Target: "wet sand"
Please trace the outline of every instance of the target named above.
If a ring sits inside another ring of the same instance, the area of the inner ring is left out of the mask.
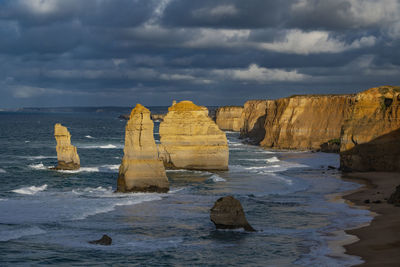
[[[345,247],[347,254],[361,256],[365,262],[359,266],[400,266],[400,208],[386,202],[386,201],[400,183],[400,173],[369,172],[367,173],[352,173],[344,174],[343,179],[361,183],[365,185],[361,188],[342,197],[358,206],[363,206],[377,214],[368,226],[345,231],[349,234],[357,236],[360,240]]]

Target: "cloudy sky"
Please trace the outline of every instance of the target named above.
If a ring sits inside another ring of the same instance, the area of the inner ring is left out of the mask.
[[[294,94],[319,93],[351,93],[381,85],[400,85],[400,0],[229,0],[0,0],[0,108],[30,106],[132,106],[139,102],[146,105],[169,105],[172,99],[182,100],[189,99],[204,105],[242,104],[249,99],[277,98]]]

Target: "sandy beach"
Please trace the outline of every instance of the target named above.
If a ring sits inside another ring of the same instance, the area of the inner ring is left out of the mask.
[[[400,173],[371,172],[365,173],[348,173],[343,175],[343,179],[361,183],[365,185],[357,191],[344,196],[344,199],[358,206],[363,206],[376,214],[370,225],[361,228],[345,231],[349,234],[357,236],[360,240],[354,243],[345,246],[347,254],[360,256],[366,262],[359,266],[400,266],[400,208],[386,202],[387,198],[394,192],[396,186],[400,184]]]

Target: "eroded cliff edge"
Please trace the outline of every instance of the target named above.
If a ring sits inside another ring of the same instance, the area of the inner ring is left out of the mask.
[[[400,86],[380,86],[382,87],[373,88],[357,94],[353,103],[350,111],[343,125],[341,140],[341,169],[349,171],[400,171]]]

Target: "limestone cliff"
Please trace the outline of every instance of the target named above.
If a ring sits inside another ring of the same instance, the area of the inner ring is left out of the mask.
[[[345,170],[366,171],[400,171],[400,87],[388,86],[383,86],[376,88],[372,88],[356,95],[351,111],[346,118],[343,128],[343,133],[341,139],[341,168]]]
[[[150,111],[138,103],[131,113],[130,118],[126,126],[125,141],[124,154],[121,165],[119,169],[119,173],[117,187],[117,192],[167,192],[169,189],[169,184],[162,161],[158,157],[158,153],[153,134],[153,130],[154,126],[153,122],[150,118]]]
[[[235,131],[239,132],[243,124],[242,111],[243,113],[243,107],[239,106],[226,106],[222,107],[219,107],[216,112],[216,122],[218,126],[221,130],[234,131]]]
[[[160,136],[160,141],[159,150],[160,156],[164,161],[165,166],[173,168],[212,170],[227,170],[229,154],[226,135],[218,127],[208,116],[208,112],[207,108],[196,105],[190,101],[182,101],[170,107],[166,116],[160,126],[159,132]]]
[[[302,96],[294,96],[287,98],[278,99],[268,105],[265,118],[265,138],[260,142],[261,146],[265,147],[281,149],[320,149],[321,145],[334,139],[339,139],[341,134],[341,129],[344,119],[350,111],[350,107],[353,97],[350,95],[306,95]]]
[[[71,144],[71,136],[67,128],[58,123],[54,126],[54,133],[57,144],[56,149],[57,153],[58,165],[53,169],[64,170],[74,170],[80,168],[80,161],[79,157],[77,153],[77,148]]]
[[[265,133],[265,129],[264,127],[267,108],[274,104],[276,102],[273,100],[251,100],[244,103],[244,108],[242,114],[243,125],[240,131],[240,138],[249,138],[254,144],[258,144],[264,139]]]

